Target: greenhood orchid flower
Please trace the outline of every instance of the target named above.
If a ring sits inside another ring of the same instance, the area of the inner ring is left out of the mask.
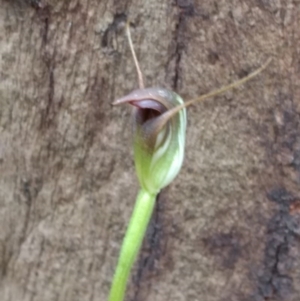
[[[182,109],[179,113],[175,115],[163,126],[166,117],[165,113],[174,108],[183,104],[183,99],[177,94],[164,88],[147,88],[133,91],[132,93],[115,101],[114,104],[119,104],[128,103],[134,106],[134,154],[136,170],[140,185],[145,190],[151,193],[156,194],[163,188],[167,186],[177,175],[182,165],[184,155],[186,124],[186,108]]]

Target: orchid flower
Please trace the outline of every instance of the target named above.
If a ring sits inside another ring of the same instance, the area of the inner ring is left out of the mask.
[[[161,124],[164,120],[164,113],[177,106],[183,104],[181,97],[175,93],[162,88],[149,88],[136,90],[124,97],[117,100],[115,104],[129,103],[134,106],[134,154],[136,170],[140,185],[145,190],[152,194],[156,194],[174,180],[180,169],[183,161],[184,155],[186,124],[186,110],[184,109],[170,119],[164,127],[160,130]]]

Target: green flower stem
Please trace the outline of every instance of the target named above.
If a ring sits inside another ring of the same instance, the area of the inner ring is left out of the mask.
[[[139,251],[142,242],[150,219],[152,214],[156,198],[156,194],[151,194],[143,189],[141,189],[137,197],[136,203],[133,211],[121,249],[119,258],[113,281],[110,292],[109,301],[123,301],[124,296],[126,288],[127,281],[132,267]]]

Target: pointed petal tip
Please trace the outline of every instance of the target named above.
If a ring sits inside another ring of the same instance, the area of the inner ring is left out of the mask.
[[[125,103],[129,103],[131,99],[128,99],[128,97],[123,97],[121,98],[120,98],[114,101],[112,104],[114,106],[120,105]]]
[[[119,104],[121,103],[117,100],[116,100],[110,104],[113,106],[121,105]]]

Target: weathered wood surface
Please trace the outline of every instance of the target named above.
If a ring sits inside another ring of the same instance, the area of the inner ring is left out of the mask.
[[[300,83],[300,1],[208,1],[175,1],[23,0],[1,0],[0,13],[0,293],[1,301],[65,301],[106,300],[121,242],[135,199],[138,188],[133,166],[130,109],[112,107],[110,102],[137,87],[137,78],[122,25],[128,15],[133,22],[132,35],[148,87],[159,85],[175,90],[187,100],[240,78],[261,65],[269,57],[273,57],[273,63],[265,72],[243,87],[189,109],[186,157],[180,176],[160,196],[144,247],[129,287],[127,300],[226,301],[300,300]]]

